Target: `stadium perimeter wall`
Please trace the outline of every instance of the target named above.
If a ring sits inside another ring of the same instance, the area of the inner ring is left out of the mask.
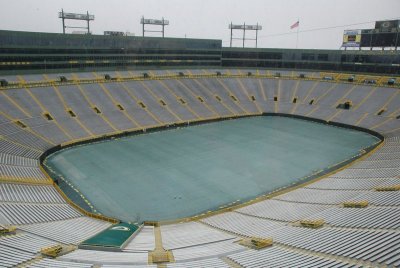
[[[388,50],[346,50],[294,49],[266,48],[232,48],[222,47],[222,40],[208,39],[168,38],[125,36],[84,35],[32,32],[9,31],[0,30],[0,74],[47,73],[118,70],[133,70],[175,68],[235,68],[242,67],[280,69],[323,70],[366,73],[400,74],[400,51]]]

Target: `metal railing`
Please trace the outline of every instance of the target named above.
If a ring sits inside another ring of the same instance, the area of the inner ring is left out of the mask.
[[[286,79],[290,79],[314,81],[337,82],[343,83],[366,84],[376,86],[400,88],[400,77],[395,77],[371,75],[355,75],[348,73],[321,72],[319,77],[307,76],[307,74],[297,73],[297,76],[293,73],[289,74],[282,74],[278,72],[274,73],[259,74],[257,73],[235,74],[214,73],[196,74],[178,74],[152,75],[122,76],[109,79],[104,78],[86,79],[74,79],[63,81],[54,80],[25,82],[20,81],[16,82],[10,82],[5,86],[0,86],[0,90],[23,88],[35,88],[40,87],[63,86],[85,84],[87,84],[121,82],[134,81],[157,80],[176,79],[188,79],[211,78],[243,78]],[[388,82],[391,79],[395,79],[394,85],[389,85]],[[352,81],[348,80],[352,77]]]

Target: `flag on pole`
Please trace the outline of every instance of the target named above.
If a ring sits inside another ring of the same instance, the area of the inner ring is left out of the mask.
[[[292,25],[291,25],[290,29],[295,29],[293,28],[299,27],[299,20],[296,22]]]

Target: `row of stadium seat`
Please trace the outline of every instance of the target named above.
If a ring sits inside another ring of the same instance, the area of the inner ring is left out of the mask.
[[[24,144],[35,149],[43,150],[74,137],[71,133],[76,133],[76,128],[81,128],[79,138],[154,125],[154,118],[146,122],[141,122],[135,118],[138,107],[133,111],[129,109],[133,106],[137,106],[135,99],[146,103],[147,108],[158,121],[164,124],[175,122],[205,119],[212,116],[216,117],[258,113],[263,112],[294,112],[301,115],[314,115],[318,118],[335,120],[335,115],[347,118],[348,111],[338,111],[332,108],[329,114],[321,114],[321,110],[328,111],[327,99],[316,100],[315,104],[310,106],[307,102],[320,86],[333,83],[312,81],[318,86],[309,88],[304,98],[298,96],[298,101],[295,105],[288,100],[282,100],[278,95],[278,103],[267,98],[264,102],[261,96],[256,96],[254,102],[250,101],[250,96],[260,95],[261,85],[254,85],[256,79],[250,79],[246,82],[237,82],[237,79],[226,79],[216,82],[218,79],[199,79],[195,82],[189,79],[180,81],[172,80],[161,81],[132,82],[113,85],[114,89],[108,89],[108,96],[99,85],[65,86],[57,89],[47,88],[30,89],[38,102],[29,101],[30,105],[21,103],[17,107],[4,104],[13,109],[8,112],[11,118],[18,120],[35,132],[22,131],[12,120],[4,124],[4,136],[12,141]],[[382,121],[382,116],[374,116],[380,108],[371,107],[370,110],[350,112],[357,115],[355,124],[359,119],[370,124],[365,127],[374,127],[375,120]],[[386,105],[388,113],[395,112],[395,91],[391,88],[379,88],[379,90],[390,90],[391,95],[386,96],[378,105],[383,105],[390,100]],[[355,103],[371,98],[374,88],[365,87],[356,96]],[[71,108],[78,117],[73,120],[67,123],[75,122],[74,126],[65,126],[66,110],[59,108]],[[300,86],[293,85],[294,82],[289,85],[296,88],[285,87],[273,93],[272,97],[281,92],[293,91],[288,95],[299,93]],[[8,97],[6,101],[11,98],[25,99],[33,97],[24,93],[12,94],[7,91]],[[57,107],[52,107],[48,102],[51,95],[58,99],[61,95],[65,104],[64,106],[59,100],[54,102],[53,106],[58,103]],[[46,122],[42,115],[47,111],[52,115],[53,122]],[[265,94],[266,89],[274,87],[275,79],[262,86]],[[186,104],[177,105],[178,101],[176,97],[185,95]],[[132,94],[138,95],[130,102],[126,100],[127,90]],[[31,142],[25,135],[32,136],[36,134],[43,139],[35,139]],[[200,103],[194,96],[200,95],[206,103]],[[195,92],[189,96],[183,90],[187,88]],[[21,108],[32,117],[28,118],[21,114]],[[122,111],[118,109],[116,105],[117,101],[126,110]],[[168,82],[168,88],[175,89],[175,94],[165,89]],[[101,114],[95,115],[93,107],[97,107]],[[214,109],[214,113],[211,113],[211,109],[206,110],[206,104]],[[334,106],[337,100],[329,100],[329,104]],[[159,104],[160,99],[167,104],[165,107]],[[365,118],[361,118],[366,112],[370,114]],[[240,89],[247,88],[247,95]],[[230,84],[229,91],[225,89],[227,84]],[[193,113],[196,107],[203,107]],[[282,84],[293,81],[285,80]],[[236,101],[232,100],[231,96],[235,96]],[[392,123],[396,121],[385,118]],[[317,92],[322,95],[328,92]],[[218,96],[221,102],[214,98]],[[180,85],[187,84],[186,88]],[[390,127],[389,122],[385,126]],[[106,84],[104,88],[111,85]],[[225,84],[225,88],[220,85]],[[142,110],[142,114],[147,112]]]
[[[109,227],[110,223],[86,217],[67,204],[50,185],[18,185],[25,178],[35,179],[39,182],[48,180],[37,167],[40,154],[57,144],[95,137],[101,135],[187,121],[264,113],[287,113],[354,125],[374,130],[387,137],[386,143],[372,155],[349,168],[300,189],[229,212],[209,217],[196,222],[160,226],[163,246],[173,252],[176,262],[166,267],[228,267],[230,260],[244,267],[274,266],[284,263],[292,267],[357,267],[369,261],[374,265],[400,266],[398,227],[400,204],[398,192],[375,192],[376,187],[398,185],[400,136],[400,120],[396,119],[400,104],[398,89],[381,87],[300,80],[244,78],[199,78],[195,79],[174,79],[60,86],[5,90],[0,91],[0,177],[5,180],[0,185],[0,225],[18,225],[18,234],[0,237],[0,248],[5,255],[0,258],[0,266],[10,267],[28,261],[26,267],[91,267],[95,264],[109,267],[135,264],[147,268],[148,254],[155,246],[154,227],[146,226],[120,253],[89,250],[77,250],[54,260],[37,258],[38,248],[59,243],[77,245],[84,240]],[[250,250],[236,243],[240,238],[249,236],[272,237],[275,243],[272,247],[259,251]],[[324,218],[325,226],[315,230],[296,226],[299,220]],[[367,208],[342,208],[343,202],[368,200]],[[337,105],[345,100],[352,102],[350,110],[336,109]],[[57,75],[35,77],[46,81]],[[228,70],[233,73],[245,73],[245,70]],[[203,74],[202,69],[189,72]],[[77,76],[91,76],[94,74],[77,74]],[[376,114],[384,108],[382,115]],[[153,72],[163,74],[169,71]],[[26,246],[12,247],[22,244]]]

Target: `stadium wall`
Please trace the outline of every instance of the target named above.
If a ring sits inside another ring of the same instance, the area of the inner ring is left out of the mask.
[[[222,48],[222,67],[244,67],[267,68],[277,69],[278,68],[289,69],[322,70],[326,70],[342,72],[373,73],[400,74],[400,53],[396,51],[357,50],[328,50],[306,49],[265,49],[233,48]]]
[[[108,69],[148,68],[152,66],[160,67],[173,66],[221,66],[221,40],[178,38],[168,38],[121,36],[87,35],[27,32],[7,31],[0,31],[0,72],[4,73],[53,72],[67,71],[69,72]]]
[[[391,50],[339,50],[246,48],[230,48],[222,47],[222,41],[209,39],[169,38],[122,36],[86,35],[30,32],[9,31],[0,30],[0,74],[42,73],[67,72],[102,70],[119,70],[163,68],[228,68],[247,67],[277,69],[326,70],[347,72],[368,73],[400,74],[400,52]]]

